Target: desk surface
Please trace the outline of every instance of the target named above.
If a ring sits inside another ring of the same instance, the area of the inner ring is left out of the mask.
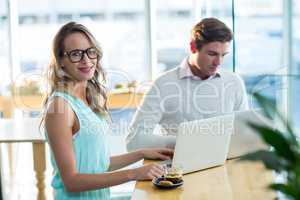
[[[275,194],[266,188],[268,184],[272,182],[273,176],[271,171],[267,171],[261,163],[245,162],[238,162],[235,160],[229,160],[225,165],[189,174],[183,176],[184,185],[179,188],[172,190],[161,190],[154,187],[150,181],[141,181],[137,182],[132,198],[132,200],[192,200],[196,199],[207,200],[229,200],[266,199],[264,200],[274,199]]]
[[[45,139],[44,135],[41,131],[40,133],[39,127],[40,119],[38,118],[12,118],[8,119],[0,119],[0,142],[27,142],[44,141]]]

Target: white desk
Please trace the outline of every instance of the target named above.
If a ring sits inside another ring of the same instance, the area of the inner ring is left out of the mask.
[[[18,119],[13,118],[9,119],[0,119],[0,143],[17,143],[28,142],[32,143],[33,147],[33,155],[34,169],[36,173],[37,185],[38,191],[37,200],[45,200],[46,198],[44,188],[45,190],[45,185],[44,180],[45,176],[44,173],[46,168],[45,149],[45,138],[43,134],[39,131],[39,127],[40,119],[36,118]]]

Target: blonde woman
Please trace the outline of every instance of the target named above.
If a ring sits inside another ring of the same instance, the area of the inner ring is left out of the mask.
[[[46,99],[45,106],[45,114],[43,123],[45,127],[47,140],[51,149],[52,162],[54,169],[54,175],[52,183],[55,193],[55,200],[84,199],[90,200],[95,199],[110,199],[109,187],[134,180],[146,180],[161,176],[163,173],[163,168],[157,164],[152,164],[133,169],[114,171],[144,158],[151,159],[171,159],[173,152],[171,149],[162,148],[156,149],[142,149],[129,153],[117,156],[110,156],[109,153],[107,139],[107,134],[109,126],[108,121],[108,111],[106,105],[107,101],[106,90],[102,84],[105,79],[100,63],[102,52],[97,42],[91,33],[85,26],[74,22],[71,22],[66,24],[59,30],[54,39],[52,52],[53,56],[48,71],[48,75],[50,92]]]

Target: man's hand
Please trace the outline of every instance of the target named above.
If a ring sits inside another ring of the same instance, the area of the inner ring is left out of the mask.
[[[148,159],[154,159],[167,160],[172,159],[174,151],[173,149],[165,148],[149,148],[145,149],[142,149],[140,150],[143,157],[143,158]]]

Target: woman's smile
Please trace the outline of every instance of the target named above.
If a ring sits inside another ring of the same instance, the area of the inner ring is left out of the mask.
[[[93,67],[87,67],[89,66],[85,67],[82,67],[78,68],[79,71],[83,73],[90,73]]]

